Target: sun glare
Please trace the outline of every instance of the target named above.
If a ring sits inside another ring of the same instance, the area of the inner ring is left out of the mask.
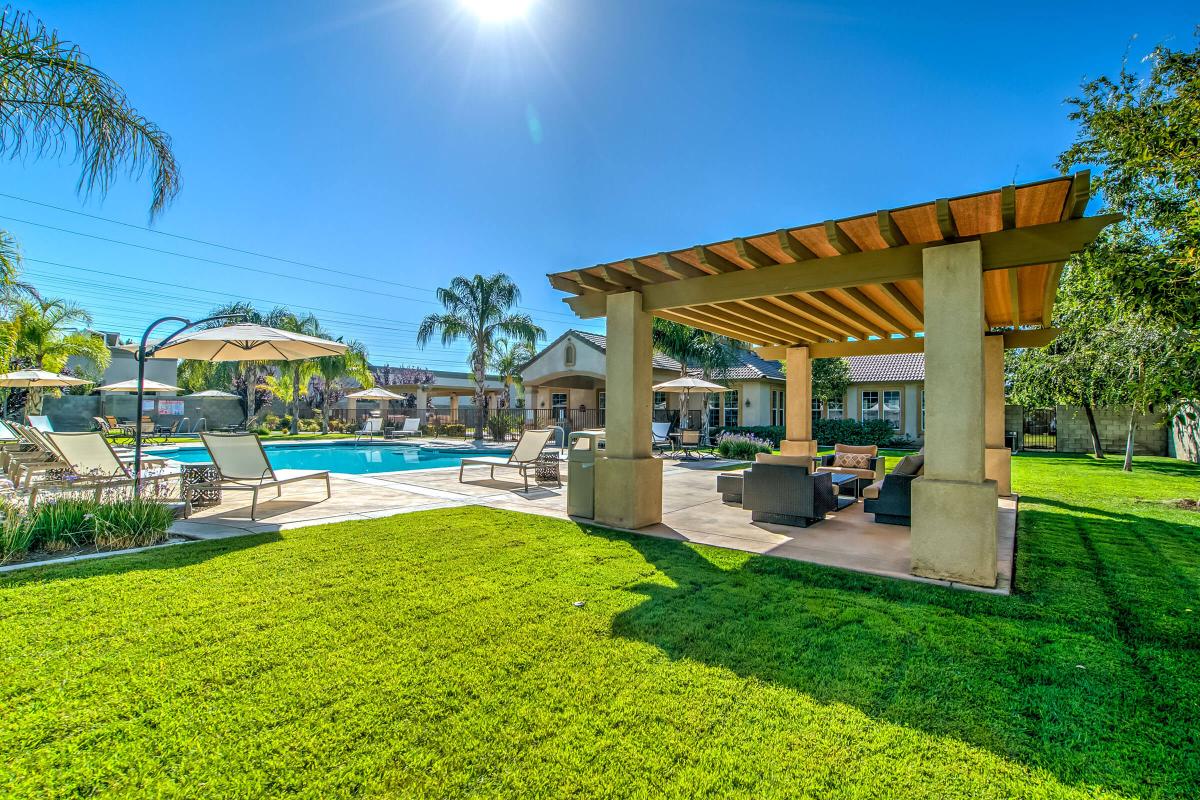
[[[463,5],[481,20],[492,22],[501,22],[524,17],[532,3],[532,0],[461,0]]]

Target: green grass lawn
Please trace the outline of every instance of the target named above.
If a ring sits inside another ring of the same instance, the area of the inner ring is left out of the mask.
[[[1047,455],[1015,459],[1015,484],[1023,494],[1015,596],[1004,598],[862,576],[783,560],[576,527],[561,521],[479,509],[440,511],[187,546],[0,577],[0,795],[10,797],[106,795],[216,798],[266,795],[440,797],[1197,797],[1200,787],[1200,516],[1164,502],[1200,494],[1200,468],[1162,459],[1139,459],[1134,475],[1121,474],[1118,461]]]

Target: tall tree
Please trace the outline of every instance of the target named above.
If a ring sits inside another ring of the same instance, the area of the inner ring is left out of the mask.
[[[728,371],[739,362],[739,355],[742,345],[731,338],[660,318],[654,318],[652,325],[652,343],[655,350],[679,363],[681,377],[688,375],[690,370],[697,370],[705,380],[723,382]],[[701,429],[708,430],[708,413],[702,413]],[[684,408],[682,423],[687,424],[688,409]]]
[[[821,402],[825,406],[832,400],[842,401],[851,384],[849,364],[845,358],[818,358],[811,361],[811,394],[812,398]]]
[[[168,135],[136,111],[119,85],[92,64],[78,46],[65,40],[31,14],[6,7],[0,11],[0,156],[22,158],[60,155],[73,149],[81,166],[78,188],[81,193],[96,191],[103,195],[121,172],[137,177],[149,171],[153,187],[150,215],[155,218],[180,191],[180,175]],[[14,279],[20,255],[8,234],[0,231],[0,282]]]
[[[475,439],[481,441],[483,436],[486,370],[490,353],[494,352],[495,342],[501,335],[535,348],[538,341],[545,337],[545,332],[527,314],[511,312],[520,300],[520,290],[507,274],[498,273],[491,276],[455,277],[447,287],[437,289],[437,296],[446,311],[426,316],[420,324],[417,335],[417,344],[424,348],[435,334],[439,334],[443,346],[449,346],[461,340],[465,341],[470,349],[468,358],[475,384],[474,396],[476,412]]]
[[[84,357],[102,371],[110,363],[110,353],[102,337],[80,328],[91,324],[91,317],[84,309],[72,303],[58,299],[26,300],[19,302],[8,325],[12,344],[12,357],[15,362],[55,372],[62,371],[71,357]],[[26,404],[26,414],[41,414],[43,394],[41,389],[31,387]]]
[[[360,341],[349,341],[346,352],[338,355],[325,356],[315,359],[316,373],[322,380],[320,399],[322,433],[328,433],[329,405],[335,391],[341,381],[351,379],[357,382],[363,388],[371,388],[376,384],[369,366],[367,349]],[[343,342],[340,336],[336,341]]]
[[[505,387],[509,402],[515,403],[519,398],[523,397],[523,386],[519,369],[533,358],[534,350],[531,346],[524,342],[512,342],[503,338],[496,341],[488,364],[498,375]],[[513,390],[514,386],[517,390],[515,398]]]

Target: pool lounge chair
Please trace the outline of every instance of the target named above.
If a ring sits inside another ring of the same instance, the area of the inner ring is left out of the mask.
[[[540,455],[553,434],[551,429],[525,430],[510,455],[506,458],[495,456],[484,456],[463,458],[460,464],[460,483],[464,482],[463,473],[464,466],[487,466],[491,467],[490,478],[494,480],[496,467],[518,469],[525,485],[524,492],[529,493],[529,476],[531,471],[535,471]],[[561,481],[557,484],[561,487]]]
[[[420,418],[415,416],[406,418],[403,423],[401,428],[392,430],[391,435],[397,437],[420,436]]]
[[[382,435],[383,420],[379,417],[369,417],[364,420],[363,428],[356,432],[355,439],[356,442],[363,438],[367,438],[369,442],[376,435]]]
[[[324,480],[326,485],[326,500],[331,496],[329,470],[274,470],[257,435],[250,433],[217,433],[203,432],[200,436],[220,475],[220,488],[227,490],[245,490],[252,491],[251,520],[256,520],[256,509],[259,492],[267,488],[275,488],[277,497],[281,496],[283,485],[309,479]]]
[[[122,459],[100,432],[62,433],[44,433],[47,442],[54,450],[59,460],[75,476],[71,483],[71,489],[94,487],[96,500],[99,500],[104,489],[116,486],[128,486],[133,484],[133,472],[131,463]],[[143,480],[159,482],[177,477],[179,472],[165,472],[158,468],[154,471],[142,471]],[[34,504],[39,485],[34,483],[30,488],[30,505]],[[162,459],[157,459],[150,462],[162,464]]]
[[[44,415],[32,415],[27,417],[27,421],[29,426],[43,432],[53,432],[54,428],[48,416]]]

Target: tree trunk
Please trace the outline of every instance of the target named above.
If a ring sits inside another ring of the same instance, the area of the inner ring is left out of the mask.
[[[246,427],[248,431],[251,426],[253,421],[255,411],[254,407],[255,389],[251,368],[247,367],[243,372],[243,378],[245,386]]]
[[[330,391],[329,381],[325,380],[321,396],[321,428],[322,434],[329,434],[328,402]]]
[[[476,412],[475,427],[475,442],[482,442],[484,425],[485,375],[485,370],[481,359],[477,359],[474,366],[475,382],[475,408]]]
[[[1105,459],[1103,447],[1096,423],[1092,406],[1089,402],[1084,402],[1083,405],[1088,422],[1091,439],[1095,458],[1100,459]]]
[[[1128,428],[1124,463],[1122,471],[1131,472],[1133,468],[1133,456],[1136,426],[1136,408],[1131,406]]]
[[[293,368],[293,388],[292,411],[292,420],[290,430],[291,435],[297,435],[299,431],[300,401],[300,386],[301,374],[300,361],[295,361]]]

